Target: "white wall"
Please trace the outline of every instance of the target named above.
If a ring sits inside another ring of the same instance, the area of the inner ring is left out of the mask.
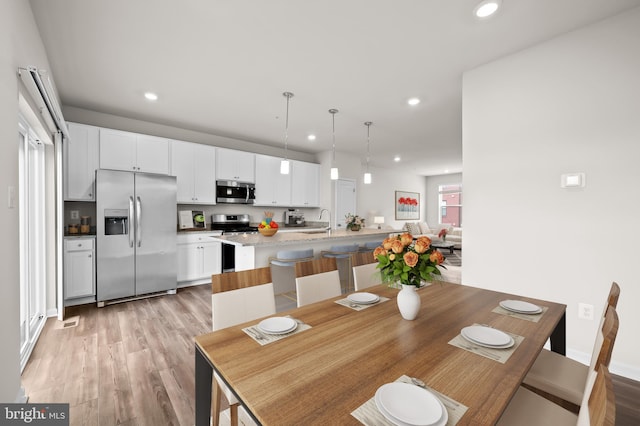
[[[50,69],[42,43],[28,1],[0,1],[0,80],[0,187],[3,201],[0,205],[0,232],[2,236],[0,248],[0,270],[2,274],[0,305],[0,321],[2,332],[2,344],[0,350],[0,402],[15,402],[20,387],[19,344],[19,260],[18,207],[9,209],[6,201],[8,187],[14,187],[18,191],[18,143],[17,134],[18,112],[18,83],[17,68],[31,65],[44,69]]]
[[[450,173],[452,174],[436,175],[426,177],[426,197],[424,202],[426,209],[426,220],[430,227],[434,229],[438,229],[439,219],[439,186],[453,184],[457,184],[462,182],[462,173]],[[464,204],[464,187],[463,190],[463,220],[465,211]],[[464,219],[462,225],[464,228]]]
[[[413,175],[392,170],[370,167],[370,171],[372,175],[372,184],[365,185],[362,180],[366,168],[360,157],[337,152],[336,157],[336,162],[339,169],[340,178],[354,179],[356,183],[357,200],[356,201],[357,209],[355,213],[364,218],[367,226],[373,226],[373,216],[385,216],[385,226],[389,226],[395,229],[400,229],[407,221],[395,219],[394,203],[396,190],[415,192],[419,193],[421,202],[420,221],[424,218],[426,213],[425,200],[425,176]],[[333,182],[329,177],[332,157],[331,152],[325,152],[318,155],[318,160],[321,164],[320,180],[321,184],[321,206],[330,209],[333,213]]]
[[[637,267],[637,256],[640,239],[640,166],[640,77],[640,7],[619,16],[562,36],[466,73],[463,82],[463,154],[465,283],[563,303],[567,304],[567,338],[568,354],[577,358],[590,354],[598,322],[578,319],[577,310],[579,301],[595,305],[596,317],[602,311],[611,282],[615,280],[622,286],[618,310],[621,323],[613,355],[611,370],[640,380],[640,343],[636,326],[640,323],[640,310],[635,306],[640,299],[640,273]],[[586,172],[586,188],[574,190],[560,189],[560,175],[568,172]]]

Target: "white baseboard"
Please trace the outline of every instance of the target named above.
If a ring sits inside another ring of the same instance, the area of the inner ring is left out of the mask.
[[[628,378],[633,380],[640,381],[640,367],[612,360],[609,367],[609,371],[614,374]],[[567,357],[587,365],[591,362],[591,354],[590,354],[570,349],[567,349]]]
[[[46,315],[48,318],[53,317],[57,317],[58,313],[57,308],[54,308],[47,310]]]

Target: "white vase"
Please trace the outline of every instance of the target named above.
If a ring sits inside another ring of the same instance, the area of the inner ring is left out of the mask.
[[[420,296],[416,292],[416,286],[402,284],[402,288],[398,294],[397,299],[397,304],[402,317],[407,320],[415,320],[420,309],[421,301]]]

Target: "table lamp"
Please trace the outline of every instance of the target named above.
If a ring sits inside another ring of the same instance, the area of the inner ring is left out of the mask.
[[[381,229],[381,224],[385,223],[384,222],[384,217],[382,216],[374,216],[374,223],[379,225],[378,226],[377,229]]]

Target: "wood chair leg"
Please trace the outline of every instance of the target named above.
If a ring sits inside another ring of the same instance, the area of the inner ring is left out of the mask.
[[[222,391],[218,382],[214,376],[213,380],[214,384],[213,388],[212,419],[212,426],[219,426],[220,422],[220,415],[221,401]]]
[[[232,404],[234,405],[230,405],[229,410],[230,408],[230,425],[233,426],[238,426],[238,404]]]

